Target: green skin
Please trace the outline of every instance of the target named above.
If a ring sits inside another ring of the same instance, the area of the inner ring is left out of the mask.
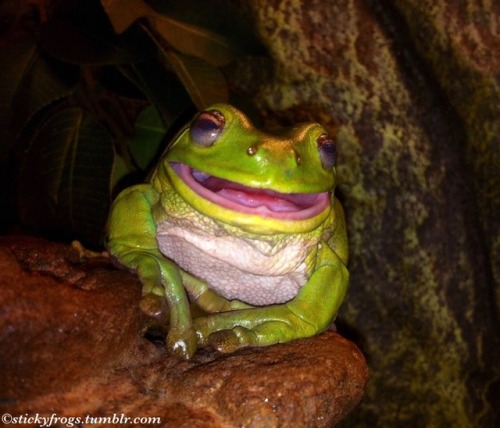
[[[279,134],[267,134],[257,130],[241,112],[226,104],[219,104],[209,108],[223,114],[226,124],[214,144],[203,148],[193,140],[189,126],[180,132],[156,168],[149,183],[134,186],[123,191],[114,202],[108,224],[108,252],[122,265],[136,272],[143,285],[143,296],[140,304],[143,311],[168,326],[167,346],[171,352],[185,359],[192,357],[198,348],[209,345],[222,352],[231,352],[244,346],[263,346],[312,336],[326,330],[333,322],[348,287],[346,228],[342,208],[333,195],[336,178],[335,167],[325,168],[319,155],[317,139],[326,132],[318,124],[302,124],[288,129]],[[158,237],[160,225],[171,218],[180,219],[190,218],[202,232],[210,233],[215,229],[244,242],[262,241],[274,248],[285,247],[289,240],[306,250],[301,264],[305,267],[306,281],[291,300],[281,303],[255,306],[238,299],[226,299],[209,287],[199,272],[196,277],[180,267],[161,252]],[[204,198],[189,188],[174,171],[169,162],[182,163],[205,173],[257,189],[270,189],[283,193],[309,193],[330,192],[326,209],[307,219],[288,219],[231,210]],[[192,304],[203,310],[196,318],[192,312]]]

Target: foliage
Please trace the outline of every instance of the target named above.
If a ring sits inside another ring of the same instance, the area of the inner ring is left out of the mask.
[[[230,95],[223,72],[238,58],[250,54],[262,54],[262,48],[238,13],[227,0],[149,0],[75,0],[62,2],[47,0],[24,2],[8,0],[0,4],[0,16],[7,25],[0,29],[0,162],[2,183],[12,183],[3,187],[0,197],[4,220],[9,207],[16,206],[19,220],[31,230],[56,233],[65,238],[77,238],[93,246],[101,241],[111,198],[120,187],[143,178],[163,147],[165,142],[196,109],[202,109],[215,102],[227,102]]]

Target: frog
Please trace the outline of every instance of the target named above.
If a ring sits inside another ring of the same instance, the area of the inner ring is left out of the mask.
[[[112,205],[107,226],[106,248],[115,262],[138,275],[142,286],[141,311],[164,326],[166,346],[169,352],[183,359],[191,359],[199,349],[208,348],[225,353],[252,346],[267,346],[311,337],[330,329],[345,297],[349,282],[347,233],[343,209],[336,195],[336,136],[331,136],[319,123],[307,122],[272,130],[261,130],[240,110],[229,104],[217,103],[200,112],[177,133],[146,182],[128,187],[119,194]]]

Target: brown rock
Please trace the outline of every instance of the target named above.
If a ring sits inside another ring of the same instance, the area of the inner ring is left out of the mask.
[[[251,348],[227,355],[201,349],[191,361],[181,361],[167,354],[161,341],[154,343],[143,336],[148,323],[137,309],[137,301],[140,295],[140,284],[134,276],[126,272],[114,270],[105,258],[81,262],[70,247],[29,238],[6,238],[0,240],[0,302],[0,349],[0,412],[21,415],[29,414],[52,415],[80,418],[83,426],[94,426],[108,422],[125,424],[125,418],[151,417],[159,420],[126,421],[145,426],[198,426],[209,427],[232,426],[331,426],[352,410],[362,396],[368,374],[364,358],[355,346],[335,333],[329,332],[314,338],[263,348]]]

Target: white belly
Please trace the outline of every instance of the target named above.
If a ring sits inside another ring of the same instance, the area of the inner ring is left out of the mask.
[[[210,288],[229,300],[237,299],[250,304],[259,306],[282,303],[293,299],[307,280],[305,260],[310,250],[309,246],[297,240],[278,246],[273,246],[263,241],[249,240],[224,234],[223,236],[215,236],[199,230],[194,231],[172,224],[167,221],[159,225],[157,235],[160,251],[184,270],[207,283]]]

